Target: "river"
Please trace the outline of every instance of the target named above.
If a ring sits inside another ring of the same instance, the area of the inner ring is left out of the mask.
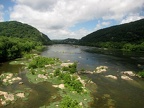
[[[83,46],[63,45],[52,45],[47,48],[47,50],[42,53],[42,56],[51,57],[57,57],[61,59],[62,61],[66,61],[77,62],[78,64],[78,70],[84,69],[87,70],[91,70],[91,71],[95,70],[97,66],[108,66],[108,70],[106,73],[100,74],[93,74],[91,75],[87,74],[86,76],[90,78],[94,82],[96,83],[96,90],[93,94],[94,102],[91,106],[93,108],[107,108],[111,105],[107,105],[110,104],[117,108],[141,108],[143,107],[144,93],[144,79],[141,79],[137,77],[133,77],[133,81],[127,81],[120,78],[122,74],[121,72],[126,71],[132,71],[137,72],[143,69],[144,65],[144,55],[139,53],[129,53],[118,51],[101,50],[96,48]],[[119,78],[116,80],[110,79],[105,77],[105,75],[109,75],[109,74],[117,76]]]
[[[143,107],[144,93],[144,79],[143,79],[136,77],[132,77],[133,81],[129,81],[121,79],[122,73],[124,71],[132,71],[137,72],[144,69],[144,55],[140,53],[128,53],[114,50],[114,51],[105,49],[105,50],[98,49],[98,48],[82,46],[68,45],[50,45],[52,46],[48,46],[46,50],[41,53],[42,56],[49,57],[55,57],[59,58],[63,61],[77,62],[78,66],[77,69],[79,70],[83,69],[93,71],[99,66],[108,66],[108,68],[107,72],[99,74],[86,74],[82,75],[85,76],[89,78],[94,82],[97,84],[93,87],[95,91],[94,90],[92,94],[94,101],[95,102],[91,103],[91,108],[141,108]],[[29,108],[36,108],[43,105],[45,102],[48,106],[51,101],[48,97],[49,97],[55,93],[56,93],[56,90],[52,87],[50,83],[43,83],[37,84],[39,85],[29,83],[24,75],[25,71],[20,75],[23,79],[24,85],[20,86],[23,87],[28,87],[32,88],[33,92],[32,93],[33,95],[28,102],[14,104],[13,106],[9,105],[3,108],[13,108],[18,106],[22,108],[24,107]],[[14,72],[19,73],[17,72],[21,71],[21,66],[17,65],[13,66],[8,64],[10,63],[8,61],[0,66],[0,73],[7,72]],[[3,86],[0,86],[0,90],[9,90],[13,89],[13,90],[17,89],[13,84],[11,87],[7,88]],[[118,79],[116,80],[104,77],[107,75],[112,75],[117,76]],[[50,88],[47,90],[42,88]]]

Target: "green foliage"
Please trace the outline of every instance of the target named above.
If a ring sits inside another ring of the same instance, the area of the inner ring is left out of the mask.
[[[75,62],[74,64],[70,65],[67,67],[63,67],[62,69],[63,71],[67,71],[71,73],[72,74],[77,72],[77,68],[76,70],[77,66],[77,64]]]
[[[39,57],[35,57],[29,64],[28,68],[34,68],[32,69],[37,68],[41,68],[45,67],[45,65],[53,64],[58,60],[56,60],[53,58],[42,57],[38,56]]]
[[[60,68],[57,68],[54,72],[54,76],[59,76],[60,74]]]
[[[68,96],[65,96],[61,102],[60,103],[60,108],[82,108],[76,100],[74,100]]]
[[[128,43],[123,46],[123,50],[128,51],[144,51],[144,47],[143,43],[139,44],[135,45],[137,44],[132,44]]]
[[[22,55],[29,52],[33,49],[34,49],[38,46],[41,46],[41,43],[32,41],[28,39],[22,39],[14,37],[8,37],[0,36],[0,62],[1,62],[14,59],[20,57],[22,57]]]
[[[13,37],[22,38],[26,39],[25,38],[33,41],[40,42],[43,44],[50,44],[51,41],[50,40],[47,36],[39,31],[35,28],[27,24],[25,24],[15,21],[9,21],[7,22],[0,22],[0,36]],[[29,44],[28,41],[27,43]]]
[[[144,78],[144,71],[142,71],[137,74],[143,78]]]
[[[55,44],[76,44],[80,41],[78,39],[68,38],[69,39],[59,40],[53,40],[51,41]]]
[[[144,19],[142,19],[137,21],[125,24],[114,26],[107,28],[96,31],[82,38],[79,42],[79,44],[83,45],[99,47],[106,48],[118,49],[122,49],[126,51],[144,51]]]
[[[78,93],[80,93],[84,90],[83,89],[82,87],[83,87],[82,83],[78,80],[75,78],[77,77],[71,76],[71,74],[67,72],[66,73],[60,72],[59,71],[58,76],[59,79],[64,81],[65,86],[69,88],[70,90],[75,91]],[[57,71],[58,71],[58,70],[57,69]],[[56,71],[55,70],[55,72],[56,72]]]

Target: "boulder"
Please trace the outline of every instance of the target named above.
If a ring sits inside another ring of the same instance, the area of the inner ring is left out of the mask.
[[[104,77],[111,78],[117,80],[117,77],[113,75],[107,75]]]
[[[123,75],[122,74],[121,79],[128,80],[134,80],[129,77],[125,75]]]
[[[131,76],[137,76],[131,71],[124,71],[123,74]]]

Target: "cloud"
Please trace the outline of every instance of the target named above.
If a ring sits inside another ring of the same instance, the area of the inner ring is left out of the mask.
[[[138,20],[144,18],[144,16],[140,16],[139,14],[131,14],[129,15],[121,21],[121,24],[130,22]]]
[[[85,33],[91,32],[87,30],[82,28],[81,29],[76,31],[77,32],[70,31],[69,28],[77,24],[78,23],[84,22],[92,20],[97,19],[97,20],[101,18],[103,21],[98,23],[96,28],[94,28],[94,30],[100,28],[105,27],[110,24],[108,24],[107,20],[116,20],[120,22],[124,22],[124,20],[131,21],[127,19],[129,19],[130,14],[133,15],[137,15],[137,17],[140,17],[138,13],[144,8],[144,1],[142,0],[137,1],[135,0],[110,0],[112,1],[106,0],[34,0],[36,1],[28,0],[13,0],[16,4],[11,11],[10,18],[11,20],[15,20],[30,24],[48,35],[51,39],[56,38],[64,38],[77,37],[81,38]]]
[[[35,1],[31,0],[12,0],[15,2],[19,5],[25,5],[33,8],[34,9],[41,11],[45,11],[53,9],[54,5],[56,4],[58,0],[33,0]]]
[[[97,26],[96,24],[95,30],[97,30],[107,27],[112,23],[108,21],[106,22],[98,21]]]
[[[3,10],[4,6],[0,4],[0,22],[4,20],[3,17],[3,13],[4,15]]]

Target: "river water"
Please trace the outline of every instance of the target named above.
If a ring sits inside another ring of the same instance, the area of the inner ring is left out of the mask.
[[[98,49],[98,48],[82,46],[64,45],[50,45],[52,46],[48,46],[46,50],[41,53],[42,56],[49,57],[55,57],[59,58],[63,61],[77,62],[78,65],[77,69],[79,70],[83,69],[93,71],[99,66],[108,66],[108,68],[107,72],[98,74],[85,74],[83,75],[89,78],[94,82],[96,83],[96,86],[92,87],[95,91],[94,90],[92,94],[94,101],[95,102],[91,103],[91,108],[143,108],[144,92],[144,79],[143,79],[136,77],[132,77],[133,81],[128,81],[121,79],[122,73],[120,72],[127,71],[132,71],[137,72],[144,69],[144,55],[140,53],[130,53],[118,51],[114,50],[115,51],[105,49],[105,50]],[[9,65],[9,62],[5,63],[0,66],[0,73],[6,72],[10,72],[17,73],[20,71],[23,71],[22,73],[20,74],[23,80],[24,84],[19,87],[18,88],[19,88],[30,87],[32,90],[29,101],[24,103],[20,102],[13,105],[9,105],[3,108],[13,108],[17,107],[22,108],[37,108],[45,104],[45,105],[49,105],[49,103],[53,101],[49,98],[53,95],[57,93],[56,89],[54,89],[50,83],[45,83],[47,82],[37,84],[33,84],[28,82],[26,76],[25,78],[25,73],[23,70],[21,70],[21,66],[17,65]],[[18,89],[13,85],[9,87],[0,86],[0,90],[14,90]],[[118,77],[118,79],[116,80],[104,77],[107,75],[114,75]],[[49,89],[44,89],[47,88]]]
[[[118,51],[114,51],[106,50],[108,49],[103,50],[96,48],[83,46],[63,45],[52,45],[47,48],[47,50],[42,53],[42,56],[51,57],[57,57],[61,59],[62,61],[66,61],[77,62],[78,64],[78,70],[84,69],[87,70],[91,70],[91,71],[95,70],[97,66],[108,66],[108,71],[104,73],[100,74],[91,74],[93,75],[86,74],[85,76],[89,77],[92,81],[96,83],[96,90],[93,94],[94,102],[91,106],[93,108],[114,108],[112,107],[121,108],[141,108],[143,107],[144,93],[144,79],[142,79],[137,77],[133,77],[133,81],[128,81],[121,79],[122,72],[125,71],[132,71],[137,72],[143,69],[144,69],[144,55],[139,53],[131,53]],[[118,78],[117,80],[106,78],[105,75],[110,75],[108,74],[117,76]]]

